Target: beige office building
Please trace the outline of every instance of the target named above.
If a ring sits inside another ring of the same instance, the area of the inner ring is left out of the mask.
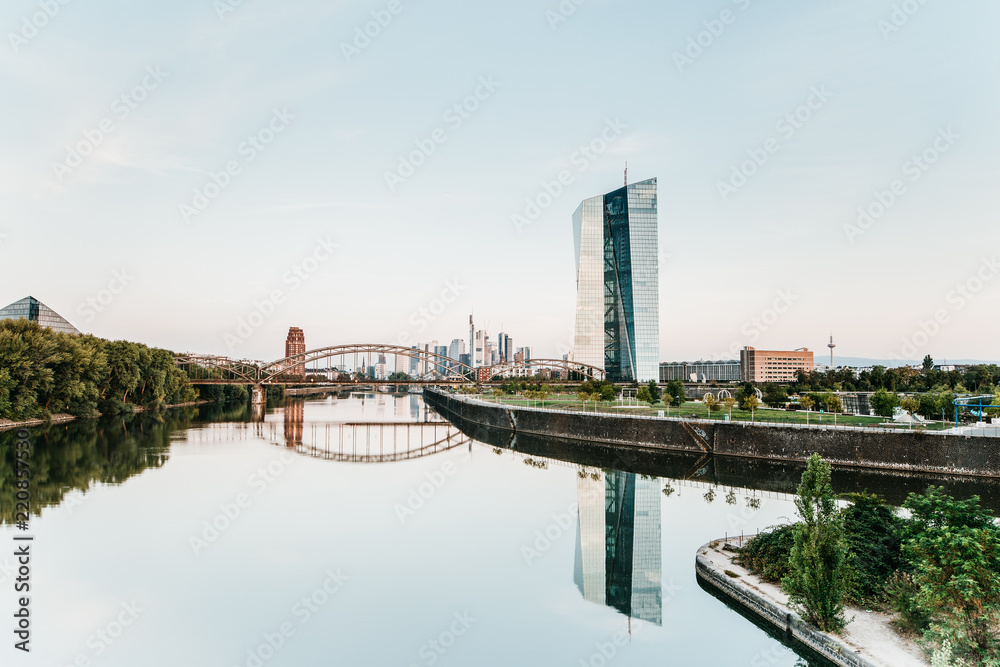
[[[769,382],[786,383],[795,381],[799,370],[810,372],[814,369],[814,362],[813,353],[805,348],[792,351],[757,350],[752,347],[747,346],[740,351],[741,378],[743,382],[764,383]]]

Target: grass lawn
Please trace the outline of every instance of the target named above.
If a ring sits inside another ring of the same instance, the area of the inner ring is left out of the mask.
[[[618,402],[596,404],[589,402],[585,405],[573,394],[554,394],[545,400],[531,400],[516,396],[482,396],[483,400],[511,405],[575,410],[593,412],[650,416],[658,416],[661,411],[667,416],[668,408],[661,402],[652,407],[641,403],[639,407]],[[834,415],[829,413],[788,411],[763,407],[753,411],[753,421],[784,424],[804,424],[821,425],[877,426],[885,424],[886,420],[880,417],[857,416],[844,414]],[[688,401],[679,407],[669,407],[669,417],[692,416],[702,419],[724,420],[728,413],[724,409],[710,414],[704,403]],[[751,422],[751,412],[733,408],[731,419],[735,422]],[[933,422],[924,427],[929,430],[939,430],[951,427],[950,423]],[[895,426],[902,430],[905,426]]]

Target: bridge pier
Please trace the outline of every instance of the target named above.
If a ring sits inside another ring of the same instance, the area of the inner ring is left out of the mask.
[[[252,386],[252,405],[266,405],[266,390],[261,384],[256,384]]]

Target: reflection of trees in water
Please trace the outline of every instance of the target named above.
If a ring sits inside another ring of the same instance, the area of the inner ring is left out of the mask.
[[[171,410],[168,414],[144,413],[97,420],[84,420],[29,430],[29,440],[32,446],[31,464],[31,510],[33,515],[39,515],[42,508],[60,505],[67,493],[75,490],[87,491],[94,482],[117,485],[147,469],[161,467],[167,460],[171,434],[176,430],[187,426],[198,412],[194,408]],[[15,460],[17,430],[0,432],[0,524],[12,524],[15,514]]]

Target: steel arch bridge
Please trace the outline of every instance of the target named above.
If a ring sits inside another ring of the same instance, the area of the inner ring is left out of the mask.
[[[305,369],[309,363],[334,357],[355,356],[389,355],[414,359],[427,364],[428,370],[420,379],[433,377],[444,383],[465,383],[474,382],[475,373],[473,368],[449,357],[432,352],[401,346],[381,344],[352,344],[319,348],[266,363],[244,360],[236,360],[223,356],[188,354],[175,356],[175,363],[186,370],[193,384],[231,383],[241,381],[247,384],[259,385],[276,384],[298,384],[302,382],[300,369]]]
[[[355,368],[357,368],[357,356],[367,356],[370,362],[372,355],[404,357],[426,364],[427,371],[417,379],[421,382],[435,381],[444,384],[479,384],[483,375],[488,382],[494,377],[518,377],[513,373],[518,369],[552,368],[579,374],[589,380],[604,380],[604,369],[578,362],[552,359],[532,359],[522,364],[504,363],[477,369],[447,356],[424,350],[388,344],[351,344],[324,347],[265,363],[249,360],[232,359],[224,356],[189,354],[176,355],[175,363],[186,371],[192,384],[250,384],[256,386],[272,384],[300,384],[308,364],[333,357],[355,356]]]

